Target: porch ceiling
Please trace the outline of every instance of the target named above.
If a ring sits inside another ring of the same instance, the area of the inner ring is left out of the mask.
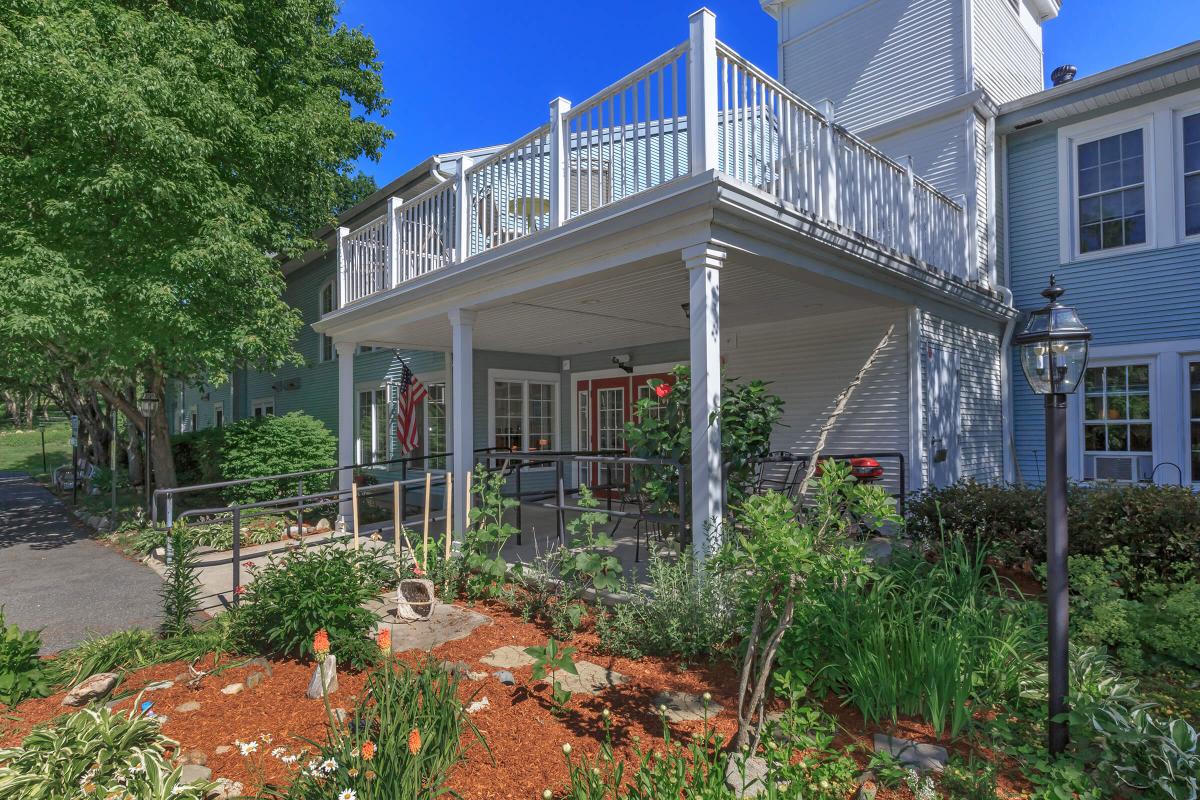
[[[687,339],[689,323],[681,306],[688,301],[687,269],[676,259],[666,261],[644,262],[529,291],[477,306],[474,343],[476,349],[564,356],[585,352]],[[771,269],[759,259],[741,253],[731,255],[721,273],[721,326],[728,328],[769,321],[825,315],[863,307],[890,304],[887,300],[873,293],[820,280],[810,274],[794,270]],[[442,315],[402,325],[382,319],[361,334],[368,343],[417,349],[449,349],[451,330],[446,316]]]

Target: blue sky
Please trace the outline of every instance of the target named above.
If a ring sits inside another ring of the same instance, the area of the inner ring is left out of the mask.
[[[757,0],[527,0],[505,3],[476,0],[344,0],[341,20],[372,35],[380,51],[386,93],[393,103],[384,124],[396,134],[378,163],[365,161],[360,165],[382,185],[431,154],[510,141],[540,125],[547,118],[549,101],[559,95],[578,102],[687,38],[687,15],[704,3],[716,13],[718,36],[771,74],[777,74],[775,21],[762,11]],[[1044,26],[1047,71],[1062,63],[1075,63],[1081,77],[1200,38],[1200,3],[1191,0],[1066,0],[1060,17]]]

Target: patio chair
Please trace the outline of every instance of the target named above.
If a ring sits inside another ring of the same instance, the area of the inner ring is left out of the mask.
[[[794,497],[805,467],[805,460],[787,451],[776,451],[757,461],[755,480],[752,491],[756,494],[762,494],[773,490]]]
[[[440,268],[450,261],[453,255],[452,249],[447,249],[442,233],[437,227],[429,223],[412,220],[402,220],[400,227],[400,245],[401,271],[404,279],[415,277]]]
[[[78,469],[77,474],[70,463],[55,468],[52,474],[52,485],[60,491],[70,491],[76,487],[76,474],[78,479],[78,485],[86,489],[90,484],[95,475],[95,466],[85,458],[80,458],[77,463]]]
[[[495,202],[492,187],[487,187],[480,191],[476,199],[476,224],[484,243],[484,249],[489,249],[517,238],[521,234],[509,225],[509,215],[499,209]]]

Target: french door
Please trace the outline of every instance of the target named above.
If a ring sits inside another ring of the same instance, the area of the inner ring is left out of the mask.
[[[637,414],[637,401],[644,397],[654,397],[649,384],[653,379],[670,380],[666,372],[605,378],[579,379],[576,386],[576,404],[578,440],[577,449],[625,453],[627,449],[625,426]],[[625,467],[612,468],[593,463],[588,469],[580,469],[579,480],[594,488],[595,495],[602,497],[615,496],[626,483]]]

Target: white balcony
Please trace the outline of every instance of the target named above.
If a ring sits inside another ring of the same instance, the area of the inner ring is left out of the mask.
[[[964,283],[975,279],[969,256],[969,223],[963,199],[951,199],[868,143],[835,124],[832,108],[817,110],[722,43],[694,19],[691,37],[578,106],[559,99],[551,103],[549,121],[478,164],[465,159],[456,178],[413,198],[392,198],[385,213],[355,230],[339,229],[337,252],[340,308],[449,266],[464,263],[673,181],[709,173],[747,185],[788,211],[839,228]]]

